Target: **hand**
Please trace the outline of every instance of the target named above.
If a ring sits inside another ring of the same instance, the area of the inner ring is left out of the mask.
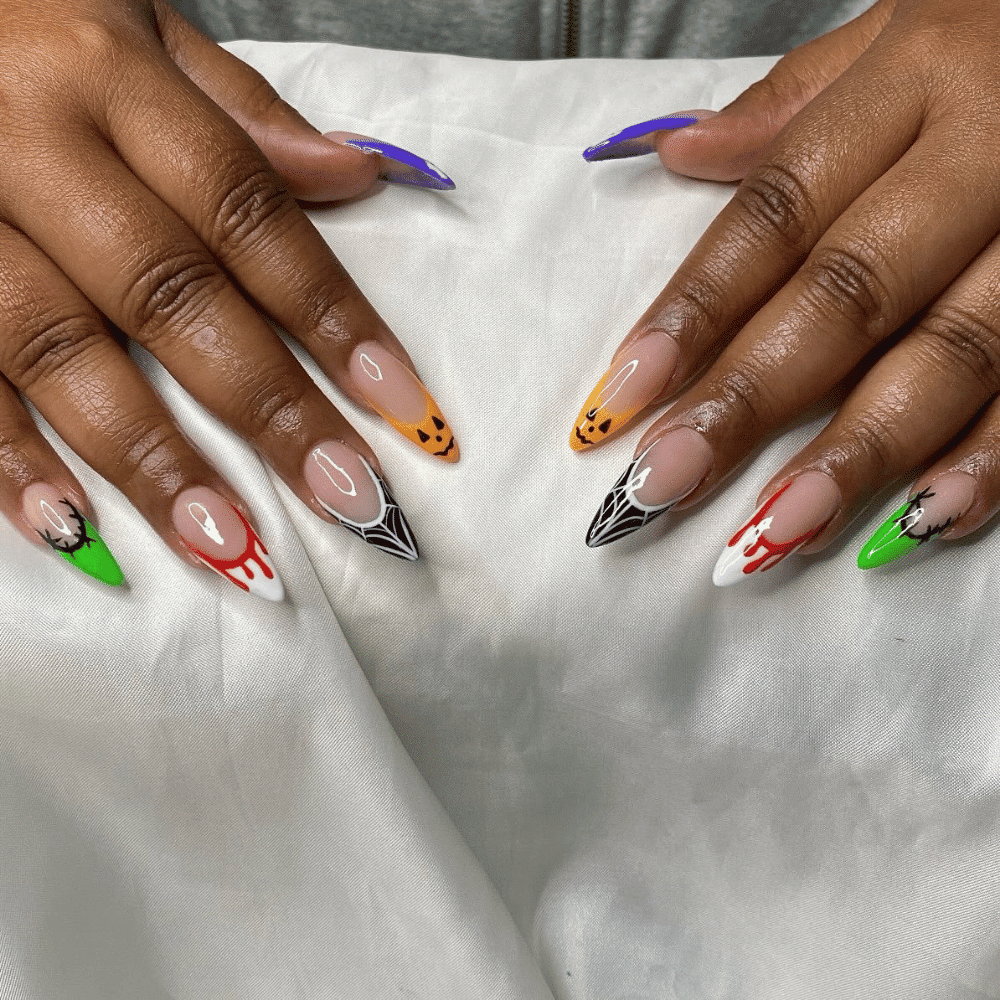
[[[869,368],[827,427],[774,475],[757,500],[763,506],[730,538],[714,573],[721,586],[771,568],[793,551],[816,552],[831,541],[871,493],[919,465],[932,462],[899,510],[861,553],[862,567],[883,562],[937,535],[956,539],[984,524],[1000,504],[1000,114],[1000,8],[991,0],[881,0],[858,19],[786,55],[771,72],[721,112],[679,112],[698,123],[665,132],[666,124],[634,129],[627,152],[657,151],[665,167],[694,177],[741,181],[735,195],[632,330],[578,418],[571,444],[588,448],[688,387],[640,439],[634,460],[598,512],[587,539],[595,546],[629,533],[667,509],[698,503],[735,470],[754,448],[844,380],[864,360]],[[611,140],[584,155],[594,159],[615,155]]]
[[[439,171],[396,147],[361,141],[359,149],[325,138],[278,97],[261,76],[203,36],[160,0],[0,0],[0,465],[0,508],[34,543],[46,542],[90,575],[118,584],[123,574],[98,536],[84,490],[36,429],[18,394],[32,402],[74,451],[123,492],[177,554],[267,598],[281,599],[282,586],[244,503],[187,440],[116,338],[119,330],[148,349],[199,402],[252,443],[300,499],[325,521],[339,522],[394,555],[416,559],[416,545],[383,480],[377,457],[316,386],[250,302],[254,302],[309,351],[346,397],[384,417],[426,451],[451,462],[459,456],[450,429],[401,345],[339,264],[295,200],[346,199],[368,190],[380,175],[426,186],[453,187]]]

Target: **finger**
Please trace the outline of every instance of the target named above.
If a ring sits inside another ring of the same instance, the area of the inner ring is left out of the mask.
[[[664,166],[678,174],[718,181],[740,180],[762,161],[770,144],[783,127],[823,90],[853,64],[879,34],[892,12],[892,2],[881,0],[864,13],[838,28],[798,47],[783,56],[763,79],[755,83],[717,114],[697,113],[698,123],[682,129],[656,133],[655,147]]]
[[[943,449],[1000,390],[1000,242],[994,241],[929,309],[912,330],[876,364],[848,398],[826,429],[776,474],[761,493],[763,502],[749,522],[735,533],[720,558],[714,578],[721,585],[738,582],[757,570],[769,568],[793,551],[817,552],[839,534],[856,506],[875,491]],[[968,513],[977,499],[974,478],[953,475],[935,489],[927,489],[936,476],[924,478],[907,504],[890,519],[892,523],[867,544],[859,564],[865,567],[885,562],[945,530]],[[776,542],[785,547],[761,561]]]
[[[356,196],[368,190],[380,174],[378,158],[367,157],[362,151],[328,140],[277,94],[263,76],[200,32],[168,4],[158,2],[154,5],[164,46],[178,67],[248,134],[282,177],[295,198],[312,201],[338,200]]]
[[[267,162],[225,117],[175,70],[175,87],[165,87],[155,110],[144,109],[140,119],[127,101],[112,110],[109,126],[118,148],[137,176],[185,221],[223,267],[260,306],[304,346],[343,392],[365,409],[379,413],[402,434],[432,456],[451,463],[459,459],[459,449],[442,411],[424,386],[404,348],[362,294],[301,209],[288,194]]]
[[[88,206],[96,189],[108,192],[107,203],[56,224],[52,190],[41,182],[23,202],[33,206],[29,229],[33,240],[53,255],[64,272],[115,324],[150,350],[193,396],[254,445],[302,501],[324,520],[364,529],[364,537],[378,547],[407,559],[418,555],[408,527],[380,474],[376,456],[301,368],[289,350],[231,285],[201,242],[95,140],[80,140],[80,166],[63,165],[62,189],[71,191],[77,205]],[[414,405],[416,389],[404,381],[392,404],[397,410]],[[385,383],[404,379],[385,362]],[[100,227],[86,223],[100,217]]]
[[[660,504],[697,502],[740,463],[756,445],[830,390],[876,345],[952,281],[957,270],[1000,228],[1000,191],[984,169],[971,167],[968,191],[951,184],[946,195],[920,179],[949,176],[946,160],[962,144],[959,135],[935,135],[931,126],[926,142],[918,145],[831,228],[805,266],[744,329],[706,376],[651,427],[639,444],[633,477],[646,469],[647,489],[635,484],[631,491],[646,503],[654,486]],[[833,478],[800,461],[796,487],[787,497],[772,496],[765,505],[730,540],[726,550],[732,561],[720,566],[715,578],[725,583],[774,564],[827,529],[858,493],[871,488],[871,476],[849,462]],[[931,380],[954,410],[925,418],[934,428],[912,421],[916,435],[908,442],[919,449],[936,440],[939,446],[962,426],[991,393],[990,366],[981,362],[977,367],[987,372],[978,396],[965,386],[948,384],[949,365],[937,381],[919,375],[914,383],[921,387]],[[976,294],[998,262],[991,247],[935,307],[975,316],[982,313]],[[844,420],[870,414],[877,400],[897,400],[902,390],[875,380],[873,395],[859,394],[857,407],[847,407]],[[884,468],[892,460],[905,469],[921,458],[898,437],[889,436],[892,445],[874,452]],[[675,435],[680,427],[699,437],[701,449],[698,482],[680,484],[675,467],[689,471],[692,447]],[[907,352],[919,349],[923,337],[912,335],[888,355],[888,364],[910,372],[924,370]],[[933,343],[942,341],[948,321],[935,320]],[[974,220],[961,228],[951,224],[951,207],[955,217]],[[742,560],[749,552],[757,561],[749,568]],[[780,542],[785,548],[771,551],[765,545]],[[882,243],[877,257],[870,248]],[[870,432],[864,440],[881,440]]]
[[[5,379],[0,378],[0,510],[25,537],[40,547],[48,547],[76,569],[106,584],[117,586],[123,583],[122,571],[94,524],[92,508],[80,484],[41,434],[15,391]]]
[[[456,184],[436,166],[402,148],[354,133],[329,132],[322,135],[279,95],[262,75],[203,35],[166,3],[157,5],[157,14],[166,50],[188,77],[247,132],[285,181],[294,197],[308,201],[336,200],[355,196],[369,189],[376,179],[439,190],[452,190]]]
[[[571,446],[580,451],[621,431],[649,407],[673,395],[694,377],[750,317],[787,282],[834,223],[905,154],[920,132],[925,111],[918,93],[904,74],[888,77],[881,65],[897,57],[875,42],[849,72],[830,85],[782,133],[769,149],[768,160],[754,169],[621,344],[611,364],[581,408],[570,437]],[[606,404],[607,387],[627,376],[630,384]],[[825,266],[834,281],[839,271],[832,257]],[[858,114],[858,99],[864,93],[867,114]],[[844,122],[851,122],[851,135],[845,137]],[[883,113],[882,108],[896,108],[895,114]]]
[[[173,550],[188,561],[206,565],[241,588],[271,600],[283,599],[281,582],[244,504],[191,446],[125,352],[108,334],[98,314],[24,235],[4,225],[0,228],[0,322],[0,368],[13,385],[31,401],[71,448],[131,501]],[[73,531],[72,543],[92,544],[77,533],[87,529],[70,519],[68,508],[64,523]],[[53,531],[47,541],[62,541]]]

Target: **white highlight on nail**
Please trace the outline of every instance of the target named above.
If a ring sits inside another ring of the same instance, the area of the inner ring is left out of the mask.
[[[209,511],[201,504],[196,502],[188,504],[188,510],[195,522],[198,523],[206,535],[219,545],[223,545],[225,541]],[[202,512],[203,518],[200,518],[196,510]]]
[[[359,354],[359,363],[367,375],[374,381],[380,381],[384,378],[380,367],[365,353]]]
[[[643,504],[634,497],[634,493],[641,488],[652,471],[651,466],[646,465],[642,470],[633,475],[626,487],[624,494],[625,498],[631,503],[641,509],[654,509]]]
[[[635,371],[639,363],[638,359],[633,359],[619,371],[607,385],[599,396],[595,404],[595,409],[606,406],[623,387],[628,379]],[[605,395],[612,386],[615,388],[609,394]]]
[[[357,496],[356,485],[347,471],[333,461],[321,448],[317,447],[312,454],[318,465],[333,485],[344,495],[350,497]],[[345,489],[338,481],[327,466],[339,473],[348,483],[350,489]]]
[[[43,500],[40,503],[40,507],[46,519],[56,530],[65,536],[71,536],[76,533],[70,529],[64,520],[52,506],[47,501]]]

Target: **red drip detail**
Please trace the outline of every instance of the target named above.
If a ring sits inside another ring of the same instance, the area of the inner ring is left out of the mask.
[[[251,560],[257,563],[266,577],[271,580],[275,574],[263,561],[256,551],[258,545],[263,556],[268,556],[267,549],[238,509],[232,506],[244,527],[247,538],[246,548],[236,559],[224,560],[211,556],[182,539],[192,551],[231,582],[245,591],[250,592],[246,583],[232,575],[229,571],[238,567],[244,571],[249,579],[254,580],[254,574],[249,565]]]
[[[744,557],[749,558],[763,548],[764,553],[757,559],[746,564],[742,571],[746,576],[759,570],[763,572],[774,567],[793,551],[798,548],[821,531],[830,522],[828,521],[802,535],[783,543],[776,543],[766,538],[763,534],[752,544],[744,550]],[[727,546],[734,547],[747,531],[761,523],[774,503],[791,486],[790,482],[771,497],[749,521],[730,540]]]

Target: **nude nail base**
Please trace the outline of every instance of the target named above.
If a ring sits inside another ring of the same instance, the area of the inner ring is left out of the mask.
[[[358,460],[370,478],[375,488],[378,506],[377,512],[367,521],[353,520],[336,510],[316,492],[316,498],[324,510],[336,518],[342,526],[379,550],[402,559],[415,560],[419,557],[417,543],[399,505],[394,498],[385,482],[362,457],[358,455]]]

